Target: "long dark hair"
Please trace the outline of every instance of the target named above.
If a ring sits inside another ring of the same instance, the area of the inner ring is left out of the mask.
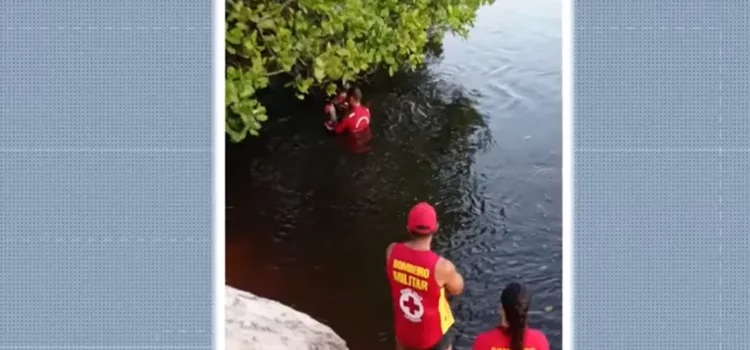
[[[508,326],[507,330],[511,338],[511,350],[523,350],[524,342],[524,336],[527,324],[529,307],[531,300],[530,292],[522,285],[514,282],[507,285],[501,295],[501,303]]]

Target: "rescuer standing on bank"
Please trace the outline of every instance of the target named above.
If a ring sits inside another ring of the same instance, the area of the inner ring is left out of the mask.
[[[419,203],[409,211],[407,225],[408,241],[390,244],[386,252],[387,272],[391,290],[394,313],[396,350],[452,350],[452,336],[450,331],[455,321],[445,294],[458,295],[463,291],[464,283],[454,264],[431,250],[431,241],[438,228],[437,216],[434,208],[426,203]]]

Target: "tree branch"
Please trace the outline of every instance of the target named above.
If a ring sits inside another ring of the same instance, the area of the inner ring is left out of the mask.
[[[282,69],[283,70],[279,70],[272,72],[266,73],[267,78],[268,77],[284,73],[286,73],[286,71]]]

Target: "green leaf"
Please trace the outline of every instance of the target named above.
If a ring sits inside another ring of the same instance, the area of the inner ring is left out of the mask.
[[[329,83],[326,87],[326,94],[330,96],[335,94],[337,90],[337,85],[334,83]]]
[[[325,77],[325,71],[322,69],[316,66],[314,69],[314,76],[317,82],[322,82]]]
[[[261,129],[261,124],[254,119],[248,123],[248,124],[251,130],[256,130],[256,131]]]
[[[238,103],[237,89],[233,81],[229,81],[226,85],[225,92],[225,102],[227,106],[233,103]]]
[[[255,41],[250,38],[247,38],[241,42],[245,50],[249,52],[254,51],[255,47]]]
[[[267,77],[263,76],[262,77],[258,77],[256,80],[256,85],[255,83],[256,88],[264,88],[268,86],[269,81]]]
[[[245,140],[246,136],[247,130],[245,129],[238,131],[235,130],[231,127],[229,121],[225,122],[225,129],[226,133],[230,136],[230,140],[234,143],[236,143],[241,142],[244,138]]]
[[[242,98],[246,98],[254,94],[254,89],[253,87],[249,85],[245,85],[239,94],[239,97]]]
[[[226,34],[226,40],[231,43],[236,45],[240,44],[243,35],[243,31],[239,28],[235,27]]]
[[[275,22],[273,19],[267,18],[269,19],[264,19],[260,20],[257,24],[258,28],[263,29],[271,29],[275,28]]]
[[[298,79],[295,83],[297,90],[300,94],[304,94],[308,93],[309,89],[315,81],[311,78],[306,78],[304,79]]]
[[[317,68],[324,69],[326,64],[325,65],[325,61],[320,57],[316,57],[314,60],[314,67]]]

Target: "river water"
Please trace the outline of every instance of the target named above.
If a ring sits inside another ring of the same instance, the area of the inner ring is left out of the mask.
[[[451,301],[460,334],[454,349],[468,349],[475,334],[496,324],[499,295],[504,285],[512,281],[526,282],[534,294],[530,324],[546,332],[553,349],[561,349],[561,72],[560,0],[506,0],[480,10],[475,27],[467,40],[445,37],[442,56],[432,60],[427,70],[362,87],[373,114],[373,150],[368,154],[351,154],[322,129],[321,105],[280,98],[267,102],[271,119],[260,137],[227,148],[227,284],[286,303],[330,325],[355,350],[392,349],[392,314],[384,269],[384,250],[388,243],[404,237],[407,210],[418,201],[431,201],[438,210],[441,227],[433,248],[456,263],[468,283],[464,295]]]

